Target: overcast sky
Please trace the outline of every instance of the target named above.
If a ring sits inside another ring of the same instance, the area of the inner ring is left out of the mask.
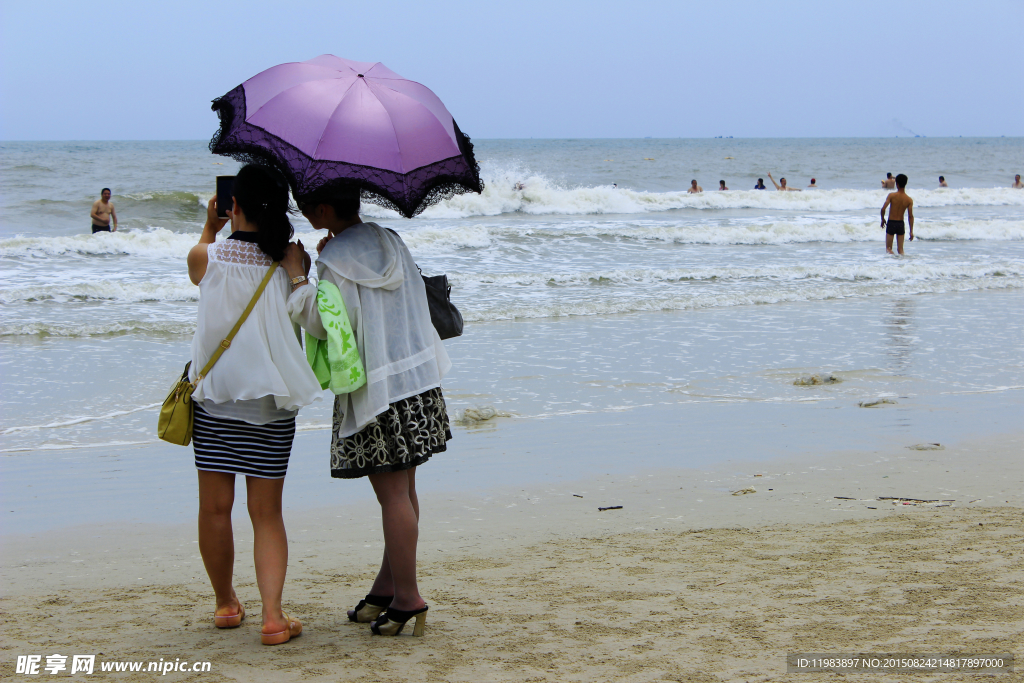
[[[389,2],[228,0],[159,2],[0,0],[0,140],[132,139],[209,139],[218,124],[209,102],[267,67],[329,53],[354,60],[380,61],[399,74],[427,85],[440,96],[464,131],[476,138],[701,137],[834,137],[911,135],[944,136],[1024,136],[1023,0],[831,2],[529,0],[458,2],[443,0]]]

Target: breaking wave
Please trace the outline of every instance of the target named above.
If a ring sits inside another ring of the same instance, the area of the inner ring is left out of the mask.
[[[403,238],[414,253],[441,253],[457,249],[494,247],[508,241],[592,238],[646,242],[722,245],[764,245],[818,242],[839,243],[879,241],[884,235],[876,218],[856,219],[823,216],[782,220],[761,219],[682,221],[671,223],[663,220],[622,222],[555,224],[536,223],[520,226],[468,225],[440,228],[427,227],[402,232]],[[919,220],[914,235],[921,240],[940,241],[976,240],[1013,241],[1024,240],[1024,221],[1004,220]]]
[[[683,188],[674,192],[651,192],[611,186],[574,186],[560,183],[547,177],[516,166],[500,168],[484,166],[483,173],[485,188],[482,194],[459,195],[427,209],[421,216],[432,219],[461,218],[518,213],[534,215],[636,214],[684,209],[699,210],[752,209],[816,212],[854,211],[881,207],[888,190],[824,189],[796,192],[758,191],[752,190],[708,191],[692,195]],[[1024,192],[1007,188],[962,188],[933,190],[915,189],[911,192],[917,207],[998,206],[1024,206]],[[397,217],[396,213],[370,205],[364,206],[363,214],[379,218]],[[515,189],[520,183],[524,189]]]

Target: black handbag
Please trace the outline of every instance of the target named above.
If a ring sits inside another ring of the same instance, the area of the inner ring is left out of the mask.
[[[462,315],[450,300],[451,287],[445,274],[427,277],[419,270],[425,286],[431,321],[442,340],[460,336],[463,334],[464,323]]]
[[[422,270],[417,266],[425,286],[426,294],[431,321],[441,340],[462,336],[464,324],[462,315],[450,300],[451,287],[445,274],[429,277],[422,274]],[[394,230],[390,228],[385,228],[390,232],[401,239],[400,235]]]

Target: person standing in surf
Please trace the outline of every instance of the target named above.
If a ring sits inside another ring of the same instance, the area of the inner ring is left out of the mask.
[[[913,200],[905,191],[908,180],[907,176],[903,174],[898,174],[895,179],[897,191],[888,195],[881,209],[881,227],[886,228],[886,254],[893,254],[892,248],[894,235],[896,237],[898,254],[904,255],[903,247],[905,230],[904,213],[906,212],[909,223],[909,241],[913,240],[914,217],[913,212]],[[889,206],[889,220],[885,219],[885,210]]]
[[[781,178],[779,182],[776,182],[772,176],[772,175],[769,171],[768,176],[775,186],[776,190],[781,191],[803,191],[798,188],[788,187],[786,178]]]
[[[93,203],[91,211],[92,226],[92,234],[99,232],[113,232],[117,230],[117,218],[114,204],[110,201],[111,191],[108,187],[101,190],[101,198]],[[111,226],[111,218],[114,224]]]

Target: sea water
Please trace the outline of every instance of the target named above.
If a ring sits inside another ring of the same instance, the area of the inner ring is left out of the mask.
[[[467,322],[465,336],[447,343],[455,368],[443,384],[452,414],[471,426],[474,416],[499,415],[493,419],[545,419],[566,413],[642,410],[645,406],[705,402],[854,402],[882,396],[944,396],[985,392],[1018,399],[1024,376],[1024,191],[1008,188],[1024,163],[1024,140],[1001,139],[788,140],[552,140],[476,141],[485,193],[454,197],[409,220],[368,204],[362,215],[399,230],[425,274],[446,272]],[[8,455],[153,442],[157,405],[188,358],[199,290],[188,281],[184,258],[199,236],[216,175],[234,173],[236,162],[209,154],[203,142],[0,143],[0,368],[0,450]],[[917,223],[905,259],[886,256],[878,212],[887,192],[879,184],[886,172],[908,174]],[[89,235],[90,205],[109,185],[119,220],[118,233]],[[300,412],[300,429],[326,429],[330,422],[329,399]],[[753,191],[752,187],[770,171],[804,192]],[[793,385],[803,375],[834,372],[841,382],[818,387]],[[301,216],[294,217],[296,236],[310,249],[320,237]],[[700,195],[685,192],[692,178],[705,188]],[[937,188],[940,173],[951,187]],[[812,176],[820,189],[806,189]]]

